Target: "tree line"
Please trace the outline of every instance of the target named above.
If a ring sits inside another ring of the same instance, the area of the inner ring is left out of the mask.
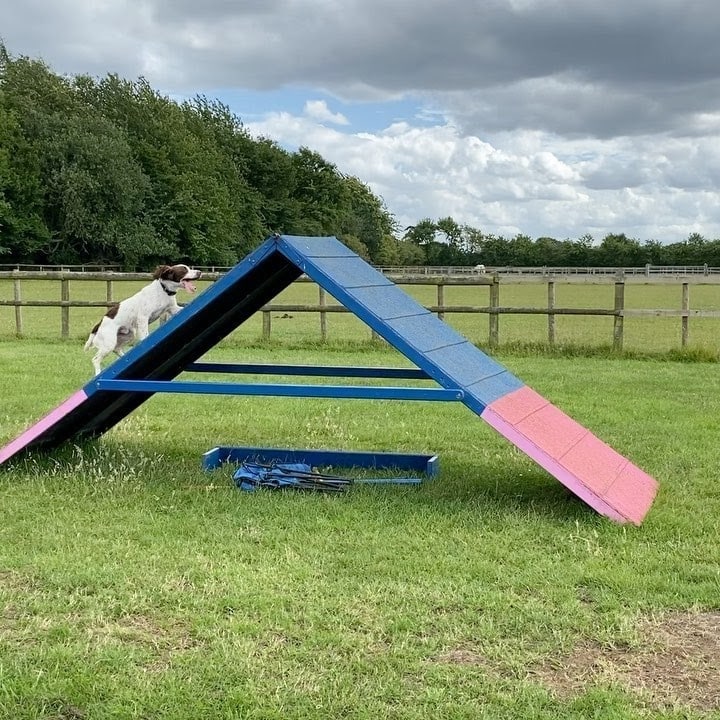
[[[425,218],[406,231],[404,238],[424,249],[425,265],[468,265],[542,267],[640,267],[646,265],[684,265],[720,267],[720,239],[709,240],[698,233],[692,233],[683,241],[667,244],[652,240],[642,242],[623,233],[609,233],[598,243],[589,233],[575,240],[568,239],[560,240],[550,237],[532,238],[523,234],[508,238],[483,233],[472,227],[456,223],[451,216],[437,220]]]
[[[219,101],[200,96],[178,103],[155,91],[145,79],[129,81],[112,74],[99,80],[85,75],[61,77],[40,61],[24,57],[14,58],[0,43],[0,262],[88,263],[93,262],[117,263],[126,268],[147,267],[169,259],[205,265],[232,265],[270,234],[335,235],[370,259],[394,228],[394,220],[382,202],[359,178],[346,175],[309,148],[288,152],[269,139],[251,137],[237,117]]]
[[[229,266],[236,263],[270,234],[333,235],[376,265],[586,265],[701,264],[720,265],[720,243],[693,234],[685,241],[665,246],[652,240],[642,243],[623,234],[605,236],[598,244],[589,235],[575,240],[495,236],[448,218],[422,219],[409,228],[400,228],[385,204],[360,178],[345,174],[307,146],[292,153],[266,137],[254,138],[225,104],[201,95],[179,103],[154,90],[145,79],[129,80],[110,74],[102,78],[57,75],[42,60],[12,56],[0,41],[0,262],[61,264],[92,263],[117,264],[126,269],[147,269],[168,259],[199,265]]]

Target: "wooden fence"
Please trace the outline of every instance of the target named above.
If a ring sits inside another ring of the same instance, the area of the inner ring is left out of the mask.
[[[542,307],[511,307],[501,305],[501,287],[518,281],[498,274],[479,274],[472,276],[390,276],[398,285],[423,285],[436,287],[436,304],[425,307],[442,319],[453,313],[471,313],[488,315],[488,340],[490,347],[499,345],[499,319],[501,315],[547,315],[547,340],[550,345],[556,344],[556,318],[563,315],[584,316],[608,316],[613,318],[612,344],[615,349],[622,349],[624,337],[624,319],[632,316],[679,317],[681,325],[681,344],[684,348],[688,344],[690,318],[709,317],[720,318],[720,310],[691,310],[689,286],[694,283],[717,284],[719,279],[687,278],[681,281],[681,307],[676,309],[633,309],[625,307],[625,285],[633,280],[620,271],[612,278],[606,278],[600,284],[614,284],[613,307],[599,308],[558,307],[556,303],[556,278],[536,277],[547,286],[547,304]],[[116,284],[131,281],[148,281],[152,276],[148,273],[41,271],[0,271],[0,283],[12,283],[12,300],[0,300],[0,305],[14,308],[14,331],[19,337],[25,333],[23,307],[61,308],[59,336],[67,339],[70,334],[70,308],[105,308],[117,301],[115,297]],[[350,312],[345,308],[334,303],[328,304],[326,291],[318,287],[318,304],[268,304],[261,309],[263,337],[270,338],[272,331],[272,313],[315,313],[319,315],[319,328],[321,340],[327,340],[327,314]],[[488,305],[448,305],[445,301],[445,289],[449,286],[487,286],[489,290]],[[90,301],[74,300],[70,297],[70,281],[100,281],[105,283],[105,298]],[[23,281],[54,281],[59,283],[59,300],[26,299],[23,293]],[[598,282],[596,278],[573,276],[560,278],[561,284]],[[223,273],[206,273],[202,278],[214,281]],[[313,282],[304,276],[296,282]]]

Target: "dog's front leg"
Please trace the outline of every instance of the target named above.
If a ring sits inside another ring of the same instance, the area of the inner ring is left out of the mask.
[[[136,329],[136,333],[137,341],[139,342],[143,340],[148,336],[149,332],[149,317],[146,315],[142,315],[137,318]]]
[[[180,305],[179,306],[176,300],[171,304],[166,311],[166,315],[171,317],[177,314],[182,309]]]

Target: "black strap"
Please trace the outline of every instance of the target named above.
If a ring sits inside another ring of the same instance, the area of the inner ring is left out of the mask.
[[[175,296],[177,293],[177,291],[172,291],[168,290],[168,289],[160,279],[160,281],[161,287],[168,296]]]

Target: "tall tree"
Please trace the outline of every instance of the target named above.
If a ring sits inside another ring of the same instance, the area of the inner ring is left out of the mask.
[[[356,177],[350,176],[342,176],[342,182],[345,187],[347,201],[340,219],[339,234],[340,239],[345,240],[346,236],[355,236],[362,242],[371,258],[376,258],[386,237],[391,236],[395,228],[395,224],[390,214],[385,207],[383,201],[372,193],[368,186]]]
[[[629,238],[623,233],[619,234],[609,234],[605,236],[601,242],[597,253],[599,264],[608,267],[624,267],[637,266],[642,264],[642,250],[639,241]]]
[[[293,191],[293,198],[297,202],[300,215],[296,220],[296,226],[292,229],[299,234],[318,235],[328,235],[337,232],[343,213],[348,204],[348,192],[336,167],[317,153],[306,147],[301,147],[292,157],[295,185]]]
[[[431,218],[423,218],[414,225],[406,228],[403,240],[404,239],[420,246],[426,246],[436,241],[437,229],[437,224]]]

